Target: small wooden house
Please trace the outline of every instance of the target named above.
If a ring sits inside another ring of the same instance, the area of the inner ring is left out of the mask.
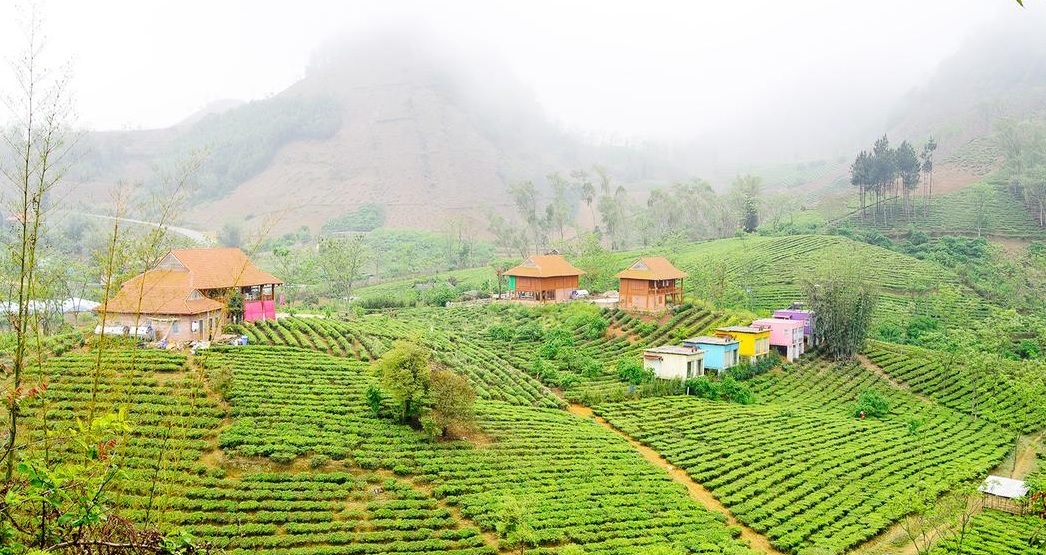
[[[275,320],[276,290],[283,282],[256,267],[241,250],[234,248],[173,249],[153,268],[127,281],[113,298],[95,309],[106,316],[106,329],[117,326],[127,330],[147,330],[157,338],[172,341],[208,340],[217,336],[230,317],[241,318],[239,314],[230,315],[227,303],[232,293],[239,292],[243,298],[242,321]]]
[[[770,328],[770,345],[776,348],[790,363],[796,360],[805,352],[804,327],[804,321],[779,318],[766,318],[754,320],[753,325],[764,326]]]
[[[982,493],[984,507],[1000,510],[1016,514],[1023,514],[1024,506],[1021,502],[1028,494],[1030,490],[1029,486],[1023,481],[994,475],[989,475],[986,479],[977,489]]]
[[[519,265],[504,272],[508,278],[509,298],[518,301],[547,302],[563,302],[571,300],[572,294],[579,289],[579,279],[585,272],[573,266],[559,254],[531,256]]]
[[[663,257],[645,257],[635,261],[629,268],[615,275],[619,280],[619,289],[620,299],[618,305],[621,309],[648,312],[659,312],[665,310],[668,306],[680,304],[683,298],[683,280],[686,274],[678,269]]]
[[[684,340],[683,345],[704,351],[704,365],[706,369],[713,369],[720,373],[725,370],[737,365],[739,361],[739,341],[728,335],[718,335],[714,336],[700,336]]]
[[[656,377],[663,379],[689,379],[705,375],[703,362],[704,351],[693,347],[669,345],[646,349],[643,353],[643,367],[653,371]]]
[[[768,356],[770,352],[770,337],[771,331],[769,327],[754,324],[750,326],[736,326],[720,327],[715,330],[717,335],[728,335],[739,342],[738,354],[741,358],[749,362],[756,362]]]
[[[817,345],[817,338],[815,337],[816,327],[816,316],[813,310],[803,309],[803,303],[793,303],[788,309],[774,310],[772,317],[802,321],[804,325],[804,340],[807,347],[812,347]]]

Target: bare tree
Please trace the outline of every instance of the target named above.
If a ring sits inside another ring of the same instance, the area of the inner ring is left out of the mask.
[[[17,458],[16,442],[19,420],[18,398],[22,393],[23,381],[29,343],[36,331],[36,315],[30,309],[30,302],[36,295],[39,244],[51,197],[68,169],[69,156],[77,136],[69,131],[73,112],[67,89],[68,77],[66,73],[55,73],[45,69],[42,62],[43,55],[42,26],[35,9],[31,9],[26,26],[26,51],[11,64],[18,87],[13,95],[4,99],[15,126],[2,136],[9,153],[0,158],[3,179],[6,183],[5,197],[16,220],[17,240],[9,246],[14,267],[16,310],[10,311],[9,322],[15,334],[16,342],[10,369],[12,390],[9,394],[7,435],[0,458],[6,459],[5,479],[11,481]]]

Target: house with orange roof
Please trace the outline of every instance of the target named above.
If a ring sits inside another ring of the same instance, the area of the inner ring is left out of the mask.
[[[683,297],[683,280],[686,274],[677,268],[664,257],[645,257],[637,260],[625,270],[615,275],[619,280],[619,307],[625,310],[648,312],[662,312],[669,306],[681,304]]]
[[[113,297],[95,310],[106,315],[106,327],[117,326],[133,329],[151,328],[157,338],[173,341],[208,340],[218,335],[227,321],[254,321],[275,319],[276,290],[283,282],[255,266],[241,250],[236,248],[201,248],[197,249],[175,249],[166,254],[155,267],[127,281]],[[236,291],[242,294],[243,302],[242,313],[237,309],[230,313],[228,302]]]
[[[569,301],[572,295],[579,287],[579,279],[585,272],[573,266],[562,255],[537,255],[529,257],[521,264],[504,272],[508,278],[509,298],[518,301],[547,302],[562,302]]]

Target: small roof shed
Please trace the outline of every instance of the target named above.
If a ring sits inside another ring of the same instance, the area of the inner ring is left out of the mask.
[[[1029,486],[1021,480],[993,475],[989,475],[977,489],[983,494],[985,506],[995,509],[1019,514],[1023,512],[1024,507],[1020,502],[1030,491]]]

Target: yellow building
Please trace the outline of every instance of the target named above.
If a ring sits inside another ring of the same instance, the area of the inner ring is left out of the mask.
[[[769,355],[770,351],[770,337],[771,329],[767,326],[751,325],[753,326],[733,326],[717,328],[715,333],[732,337],[740,343],[738,353],[742,359],[752,362],[756,362]]]

